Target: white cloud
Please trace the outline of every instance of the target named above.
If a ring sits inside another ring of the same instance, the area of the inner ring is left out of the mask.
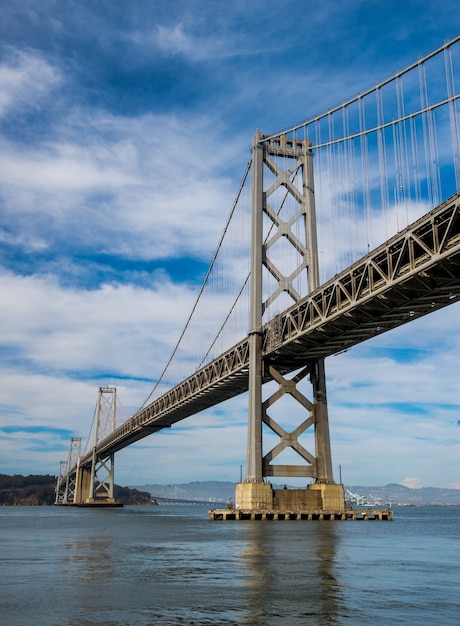
[[[165,56],[178,56],[183,58],[185,62],[192,63],[222,60],[230,58],[267,53],[269,50],[280,47],[279,42],[268,41],[268,45],[262,44],[238,29],[231,29],[226,22],[219,24],[215,24],[215,29],[212,33],[207,29],[203,29],[199,21],[191,20],[181,21],[171,25],[157,24],[150,30],[136,30],[130,34],[129,39],[137,46],[144,51],[149,50],[158,51]]]
[[[201,50],[206,47],[203,42],[199,42],[190,35],[185,33],[183,24],[178,23],[172,27],[157,25],[157,35],[156,42],[159,48],[165,52],[175,54],[180,54],[193,59],[203,58]]]
[[[15,51],[12,55],[0,65],[0,117],[13,110],[17,113],[17,107],[36,107],[39,100],[46,95],[61,82],[60,71],[38,55],[23,51]]]
[[[208,133],[203,140],[203,129],[208,124],[206,119],[181,123],[173,116],[144,116],[140,118],[119,118],[100,111],[84,115],[75,110],[55,131],[57,139],[29,146],[18,146],[10,141],[0,142],[0,180],[2,187],[4,224],[8,224],[10,241],[27,240],[29,248],[44,247],[44,241],[57,239],[65,249],[67,241],[77,242],[84,248],[92,247],[104,253],[148,259],[191,254],[209,257],[218,239],[233,201],[234,187],[219,171],[218,166],[224,164],[233,150],[231,143],[222,149],[217,136]]]
[[[102,189],[106,191],[140,182],[130,172],[132,166],[123,154],[123,147],[118,146],[89,145],[83,146],[62,143],[48,145],[43,145],[40,150],[5,144],[0,145],[0,181],[5,185],[25,187],[40,192],[46,191],[51,194],[61,191],[72,192]]]
[[[115,375],[131,377],[155,377],[172,348],[190,310],[195,294],[183,285],[175,285],[165,280],[160,280],[149,290],[127,285],[103,285],[94,291],[60,288],[53,277],[20,277],[5,272],[0,278],[0,325],[9,332],[2,337],[1,345],[15,351],[18,358],[26,360],[43,370],[74,372],[90,372],[105,371]],[[152,364],[157,363],[157,371],[153,371]]]
[[[409,477],[404,479],[399,483],[411,489],[417,489],[422,487],[422,483],[420,479],[418,478]]]

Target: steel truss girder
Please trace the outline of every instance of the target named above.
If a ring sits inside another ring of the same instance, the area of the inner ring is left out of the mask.
[[[143,409],[139,411],[96,446],[98,454],[106,454],[114,452],[152,433],[167,427],[189,416],[216,404],[214,394],[218,393],[221,402],[247,390],[249,351],[248,342],[246,338],[241,342],[201,369]],[[81,463],[86,464],[91,460],[92,454],[90,453],[82,458]]]
[[[271,363],[283,374],[302,367],[312,359],[323,358],[342,351],[365,340],[456,302],[460,294],[460,193],[458,193],[362,259],[346,269],[282,314],[263,326],[263,354],[266,367]],[[107,455],[196,413],[247,391],[248,385],[249,344],[246,338],[127,420],[110,435],[98,443],[97,453]],[[81,458],[80,464],[85,465],[91,462],[92,452]],[[264,372],[264,382],[270,378]]]
[[[460,292],[460,206],[459,193],[444,203],[362,259],[329,281],[297,305],[293,306],[273,321],[275,338],[268,323],[265,333],[264,354],[277,362],[309,354],[313,357],[331,354],[456,301]]]

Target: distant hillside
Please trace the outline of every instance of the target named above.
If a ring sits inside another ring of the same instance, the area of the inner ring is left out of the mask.
[[[26,476],[18,475],[9,476],[11,475],[0,474],[0,505],[22,506],[41,505],[54,505],[55,497],[56,477],[51,475],[30,475]],[[115,484],[114,489],[114,494],[115,498],[124,504],[150,504],[151,500],[149,493],[126,487],[121,487]]]
[[[202,482],[192,482],[184,484],[149,484],[134,487],[140,490],[147,491],[154,497],[167,498],[175,498],[183,500],[199,500],[207,502],[226,502],[230,498],[234,499],[235,489],[235,483],[231,482],[207,481]]]
[[[359,485],[350,487],[344,486],[352,492],[365,496],[368,500],[372,500],[372,496],[379,499],[384,503],[390,503],[393,505],[403,504],[418,505],[460,505],[460,490],[428,487],[414,489],[406,487],[400,484],[389,484],[385,486],[378,486],[372,487]]]
[[[226,502],[235,495],[235,483],[219,481],[197,481],[180,484],[150,484],[133,487],[122,487],[115,485],[114,494],[117,499],[125,504],[150,504],[152,497],[167,498],[174,498],[184,500],[200,500],[204,502]],[[411,489],[399,484],[388,484],[384,486],[345,486],[350,492],[364,496],[369,502],[377,498],[384,506],[390,502],[392,506],[401,505],[460,505],[460,490],[454,489],[444,489],[427,487],[418,489]],[[56,477],[51,475],[28,475],[30,476],[0,474],[0,505],[50,505],[54,503],[55,493]],[[274,485],[275,488],[282,488],[284,485]]]
[[[345,485],[345,489],[349,489],[351,492],[359,494],[371,501],[373,496],[378,499],[384,504],[401,505],[407,504],[416,505],[460,505],[460,490],[454,489],[444,489],[428,487],[417,489],[411,489],[399,484],[387,484],[389,485],[371,487],[362,485],[352,486]],[[147,484],[140,486],[136,486],[137,489],[149,492],[153,497],[168,498],[174,498],[186,500],[201,500],[207,502],[226,502],[230,497],[234,499],[235,489],[235,482],[205,481],[176,484]],[[281,488],[282,484],[273,486]]]
[[[55,495],[56,477],[51,475],[30,475],[26,476],[18,475],[8,476],[10,475],[0,474],[0,505],[48,505],[54,503]]]

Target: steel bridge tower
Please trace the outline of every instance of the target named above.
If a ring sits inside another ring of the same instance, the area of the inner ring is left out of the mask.
[[[277,334],[277,317],[270,314],[282,294],[287,294],[292,305],[298,303],[305,294],[299,291],[302,275],[309,294],[319,286],[318,258],[313,173],[313,155],[310,141],[293,139],[283,135],[267,139],[259,132],[254,135],[252,161],[253,175],[252,190],[251,282],[249,348],[249,403],[246,481],[236,486],[236,507],[245,509],[274,508],[344,509],[343,486],[335,484],[333,477],[329,429],[324,358],[308,361],[289,378],[288,373],[294,368],[288,363],[276,367],[263,353],[264,342],[276,346]],[[282,400],[287,394],[299,405],[303,420],[289,432],[270,414],[275,403]],[[307,489],[274,491],[264,479],[273,476],[310,478],[314,481]],[[287,448],[293,451],[298,462],[294,464],[272,464],[273,460]],[[264,425],[277,437],[278,443],[264,455],[263,438]],[[309,428],[313,429],[314,451],[307,450],[298,439]],[[263,399],[263,384],[272,380],[279,386],[275,392]],[[297,266],[286,269],[285,253],[297,261]],[[310,381],[310,400],[300,388]],[[263,327],[265,314],[269,319],[269,328],[264,338]]]
[[[116,427],[116,404],[117,396],[115,387],[100,387],[98,395],[96,414],[96,418],[94,426],[94,439],[93,454],[90,469],[90,473],[89,492],[87,498],[87,503],[95,503],[99,502],[110,503],[114,503],[114,453],[104,456],[98,455],[97,450],[98,442],[114,431]]]
[[[94,438],[90,463],[81,464],[81,439],[73,438],[71,442],[67,462],[61,462],[59,472],[56,491],[55,504],[88,506],[97,505],[114,505],[114,453],[98,454],[98,443],[115,430],[116,424],[116,400],[117,396],[115,387],[99,387],[94,424]]]
[[[67,461],[60,461],[59,472],[56,490],[55,504],[63,504],[74,503],[75,499],[77,484],[77,469],[81,452],[81,438],[71,438]]]

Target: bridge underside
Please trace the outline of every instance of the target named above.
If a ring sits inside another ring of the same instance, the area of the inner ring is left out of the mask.
[[[309,332],[302,332],[302,327],[310,324],[310,316],[317,312],[314,302],[309,302],[305,307],[299,308],[284,315],[282,322],[284,343],[267,355],[267,361],[275,363],[288,371],[301,367],[307,359],[319,358],[336,354],[366,340],[456,302],[460,293],[460,254],[458,249],[449,256],[432,264],[427,263],[423,270],[402,280],[389,285],[385,284],[370,297],[357,300],[350,310],[342,312],[344,298],[348,304],[350,280],[347,286],[339,278],[332,288],[327,307],[336,310]],[[288,336],[296,336],[291,342],[285,342]],[[351,274],[346,278],[351,279]]]

